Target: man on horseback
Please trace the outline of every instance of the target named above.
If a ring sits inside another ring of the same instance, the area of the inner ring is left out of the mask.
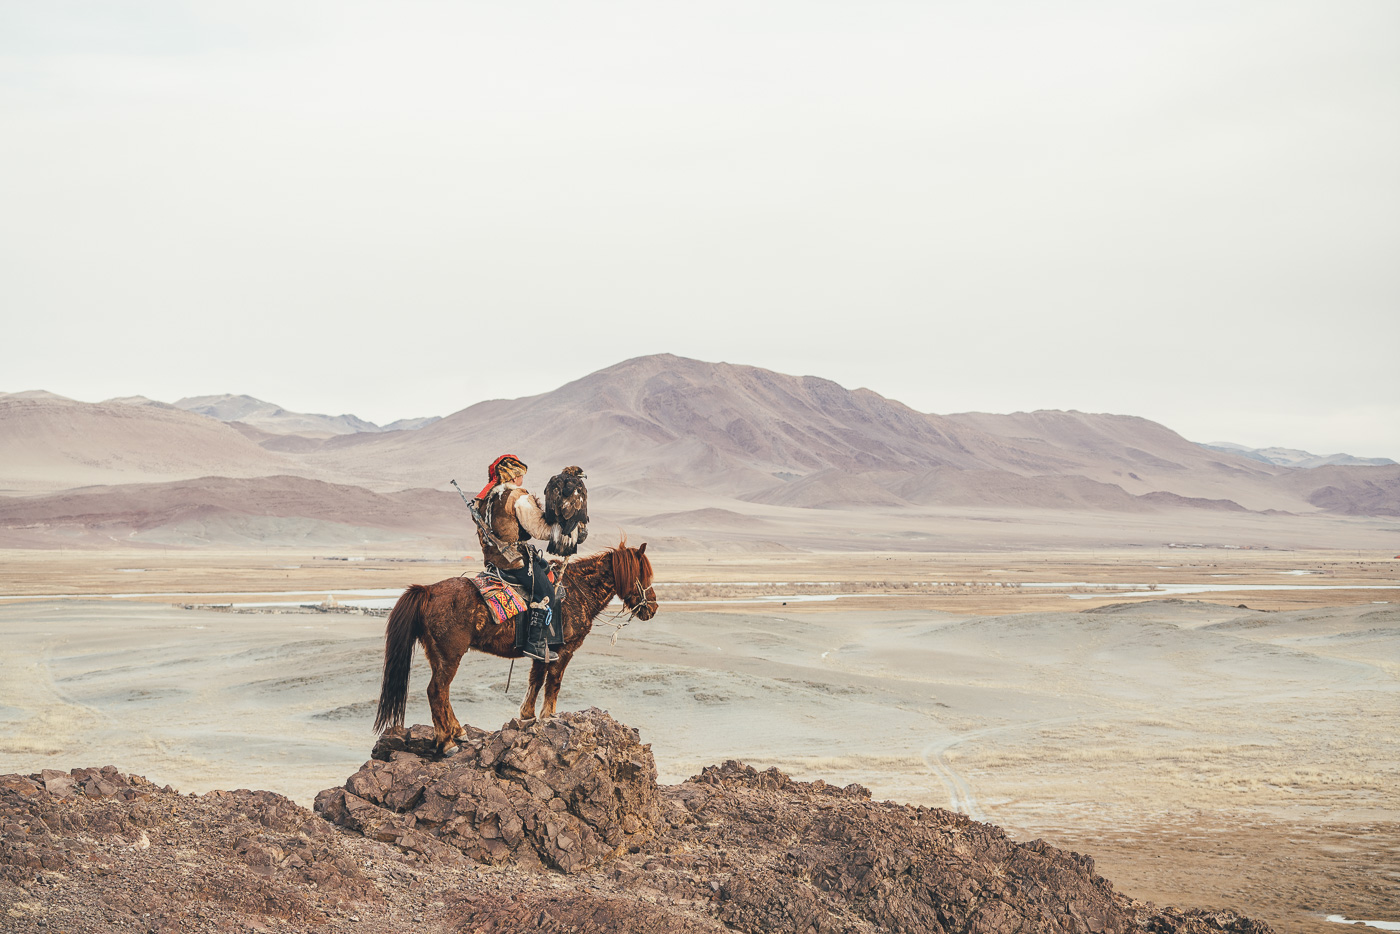
[[[544,661],[551,659],[549,650],[563,644],[561,615],[555,607],[554,575],[551,567],[529,543],[530,538],[550,539],[551,530],[535,497],[520,486],[528,468],[517,456],[506,454],[497,458],[488,468],[488,482],[472,505],[487,571],[518,588],[529,604],[528,620],[523,613],[516,620],[515,648],[523,654]]]

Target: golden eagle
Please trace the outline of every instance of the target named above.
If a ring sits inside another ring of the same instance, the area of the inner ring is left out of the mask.
[[[567,557],[574,554],[587,536],[587,491],[582,479],[587,478],[579,466],[569,466],[550,479],[545,488],[544,520],[551,528],[551,538],[546,550],[550,553]]]

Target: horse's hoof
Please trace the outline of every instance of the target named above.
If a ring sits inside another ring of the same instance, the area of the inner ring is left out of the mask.
[[[440,754],[444,757],[449,757],[460,751],[460,746],[455,742],[443,747]]]

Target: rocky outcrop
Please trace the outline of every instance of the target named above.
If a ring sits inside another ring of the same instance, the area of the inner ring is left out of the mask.
[[[599,710],[591,710],[493,732],[471,731],[454,758],[435,756],[428,728],[392,731],[345,786],[319,794],[316,804],[324,819],[271,792],[236,791],[184,796],[109,767],[0,777],[0,929],[28,930],[348,930],[644,932],[683,934],[728,930],[804,934],[1067,932],[1102,934],[1269,934],[1268,926],[1227,911],[1158,909],[1126,897],[1095,873],[1092,859],[1044,843],[1011,841],[1000,829],[941,810],[872,801],[864,787],[801,782],[731,761],[675,786],[658,786],[652,754],[636,733]]]
[[[225,930],[230,919],[318,923],[348,906],[384,904],[381,888],[364,873],[364,847],[344,837],[325,821],[281,795],[265,791],[215,791],[199,797],[183,795],[108,766],[100,769],[46,770],[35,775],[0,775],[0,931],[137,929],[143,931]]]
[[[517,721],[492,734],[472,730],[453,757],[442,759],[434,754],[430,728],[392,729],[377,743],[372,758],[340,788],[323,791],[314,807],[336,823],[423,856],[442,856],[444,843],[479,864],[542,865],[570,873],[592,868],[647,841],[655,827],[658,798],[655,763],[648,745],[640,744],[637,732],[595,709],[579,713],[567,713],[526,729]]]
[[[863,787],[794,782],[775,768],[762,772],[732,761],[664,791],[666,854],[613,870],[615,877],[646,887],[670,878],[681,892],[709,887],[715,892],[714,915],[731,928],[751,932],[819,932],[893,931],[980,934],[1011,932],[1126,932],[1147,929],[1195,934],[1204,931],[1265,932],[1269,928],[1229,912],[1164,914],[1124,896],[1094,872],[1093,859],[1036,841],[1016,844],[998,828],[943,810],[872,801]]]
[[[1163,931],[1264,930],[1232,915],[1160,914],[1130,901],[1094,872],[1093,859],[1039,842],[1015,843],[998,828],[941,810],[874,801],[863,787],[796,782],[774,769],[762,772],[732,761],[673,787],[658,788],[650,750],[633,731],[596,709],[526,726],[515,720],[497,733],[472,732],[453,758],[436,757],[428,727],[389,731],[375,748],[374,757],[342,787],[321,793],[316,808],[340,825],[397,846],[414,859],[456,850],[473,862],[555,868],[570,874],[599,869],[614,885],[743,931],[1097,932],[1123,934],[1153,923]],[[560,922],[593,911],[580,903],[552,908]]]

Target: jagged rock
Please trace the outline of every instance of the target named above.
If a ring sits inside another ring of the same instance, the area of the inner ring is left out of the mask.
[[[316,798],[315,809],[336,823],[425,857],[446,858],[446,845],[478,863],[546,866],[571,873],[594,867],[647,841],[655,827],[658,805],[655,764],[649,746],[640,743],[637,733],[596,708],[526,725],[514,720],[495,734],[469,730],[457,754],[446,759],[434,754],[430,731],[422,727],[388,731],[375,746],[373,757],[342,788],[325,790]]]
[[[378,902],[382,898],[331,825],[285,797],[268,791],[214,791],[202,796],[185,796],[109,766],[100,769],[46,770],[35,775],[0,775],[0,905],[14,905],[0,917],[0,930],[101,930],[140,923],[140,930],[172,932],[225,927],[220,920],[242,915],[307,920],[323,916],[325,906]],[[45,921],[46,916],[62,923],[56,928]]]
[[[623,880],[642,889],[655,888],[672,897],[704,899],[714,891],[717,917],[731,928],[751,932],[848,932],[882,930],[911,932],[989,934],[1005,932],[1071,932],[1121,934],[1142,929],[1180,934],[1222,933],[1259,934],[1268,928],[1230,912],[1160,912],[1115,892],[1108,881],[1095,874],[1093,859],[1040,842],[1014,843],[1001,829],[944,810],[872,801],[864,787],[795,782],[775,768],[761,772],[732,760],[662,792],[669,803],[670,829],[657,840],[674,854],[652,858]]]
[[[410,752],[424,759],[437,760],[442,758],[437,752],[433,728],[425,725],[415,725],[411,727],[391,727],[380,736],[371,751],[371,758],[389,762],[393,752]],[[478,739],[487,735],[485,731],[469,726],[463,727],[470,739]]]

